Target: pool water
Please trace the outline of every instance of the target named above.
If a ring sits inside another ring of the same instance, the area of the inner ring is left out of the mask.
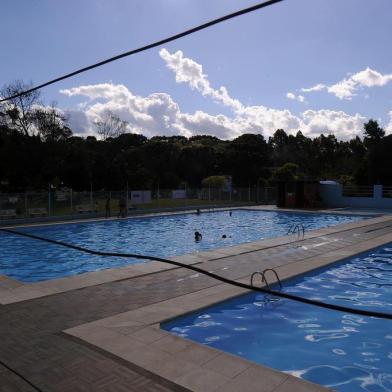
[[[282,299],[273,298],[267,295],[250,293],[163,324],[162,328],[175,334],[251,360],[342,392],[367,391],[371,392],[392,391],[392,321],[383,319],[353,315]],[[284,282],[284,291],[293,294],[320,301],[343,305],[348,307],[392,313],[392,243],[332,266],[327,269],[320,269],[305,276]]]
[[[92,222],[43,226],[18,229],[36,235],[101,251],[124,252],[165,257],[196,252],[285,235],[292,224],[301,223],[309,230],[361,220],[365,216],[351,215],[300,213],[247,210],[233,210],[230,217],[229,211],[212,212],[199,214],[183,214]],[[39,241],[5,233],[0,233],[0,273],[21,281],[30,282],[52,279],[81,273],[143,262],[137,259],[114,258],[95,256]],[[202,242],[195,242],[194,235],[195,230],[203,234]],[[221,238],[225,233],[226,239]]]

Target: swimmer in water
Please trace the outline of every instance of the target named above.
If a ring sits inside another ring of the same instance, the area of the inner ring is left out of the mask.
[[[199,215],[201,214],[201,212],[199,208],[196,210],[196,214]]]
[[[232,211],[229,211],[229,216],[232,216]]]
[[[202,234],[197,231],[194,233],[195,238],[195,242],[196,240],[197,242],[201,240],[202,238]]]
[[[222,236],[222,239],[226,239],[227,237],[224,233]]]

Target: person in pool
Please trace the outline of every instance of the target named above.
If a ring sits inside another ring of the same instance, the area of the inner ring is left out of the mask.
[[[202,234],[200,232],[196,231],[194,234],[195,238],[196,243],[197,242],[201,240],[202,238]]]

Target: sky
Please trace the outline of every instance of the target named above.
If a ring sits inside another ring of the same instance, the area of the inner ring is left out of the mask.
[[[224,139],[232,139],[244,133],[260,133],[268,139],[279,127],[294,135],[298,130],[311,137],[333,132],[342,141],[362,134],[363,123],[372,118],[378,120],[388,133],[392,133],[392,55],[390,49],[392,2],[387,0],[287,0],[277,4],[213,27],[165,45],[121,60],[42,89],[42,101],[47,105],[53,102],[67,116],[73,132],[83,136],[95,134],[95,124],[110,111],[129,123],[128,130],[148,136],[209,134]],[[66,0],[2,0],[0,4],[0,23],[2,29],[0,69],[0,87],[17,79],[38,84],[87,65],[179,32],[217,17],[255,4],[257,0]]]

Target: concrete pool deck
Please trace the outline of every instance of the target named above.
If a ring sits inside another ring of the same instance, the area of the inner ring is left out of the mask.
[[[6,278],[0,279],[0,330],[7,338],[0,341],[0,359],[25,376],[45,391],[156,391],[177,390],[210,391],[321,391],[325,388],[187,340],[178,338],[159,328],[160,322],[213,304],[246,292],[185,269],[154,262],[116,269],[84,274],[69,278],[24,285]],[[226,277],[248,283],[251,272],[270,267],[275,268],[283,280],[392,241],[392,216],[381,216],[357,222],[308,232],[306,238],[295,246],[285,237],[266,240],[190,255],[179,256],[172,259],[191,264]],[[7,370],[0,368],[0,390],[9,391],[19,390],[28,391],[33,390]]]

